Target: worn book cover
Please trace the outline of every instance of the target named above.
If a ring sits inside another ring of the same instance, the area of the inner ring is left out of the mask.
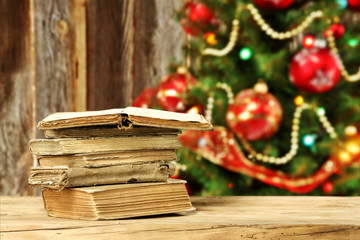
[[[169,134],[165,135],[135,136],[129,136],[94,138],[70,138],[48,139],[34,139],[30,141],[29,146],[32,153],[36,155],[58,155],[79,154],[86,153],[90,154],[95,153],[106,153],[123,151],[146,150],[173,149],[177,149],[182,147],[177,135],[172,135]]]
[[[158,162],[178,161],[178,159],[175,150],[172,149],[168,150],[146,150],[138,151],[116,152],[108,153],[86,154],[55,155],[37,155],[36,158],[39,166],[48,167],[62,166],[73,167],[84,167],[91,168],[113,166],[124,164],[135,164],[153,162],[160,161]]]
[[[160,110],[132,107],[128,107],[121,109],[114,109],[97,111],[75,112],[61,112],[50,115],[38,123],[38,129],[42,130],[49,129],[69,128],[76,127],[92,126],[111,125],[115,125],[123,129],[131,128],[134,126],[141,126],[165,128],[180,129],[205,130],[212,130],[213,126],[201,115],[195,114],[179,113]]]
[[[134,126],[130,128],[120,128],[114,125],[105,125],[101,126],[77,127],[68,128],[50,129],[46,129],[43,131],[46,138],[79,138],[102,137],[107,137],[126,136],[149,135],[181,134],[181,131],[177,129],[164,128],[158,127],[152,127]]]
[[[116,219],[154,215],[186,212],[195,210],[190,201],[185,185],[186,181],[170,179],[166,182],[150,183],[119,184],[88,187],[66,188],[60,191],[45,189],[42,192],[45,208],[50,216],[56,217],[87,220]]]
[[[53,167],[35,167],[31,169],[29,180],[30,185],[39,187],[55,189],[61,189],[66,187],[87,186],[92,186],[110,184],[144,182],[154,182],[165,181],[175,173],[175,164],[171,162],[152,162],[154,163],[134,164],[126,164],[108,167],[88,168],[71,168],[63,166]]]

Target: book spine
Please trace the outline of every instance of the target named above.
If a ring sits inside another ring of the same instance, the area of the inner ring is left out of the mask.
[[[124,137],[102,138],[80,139],[75,139],[71,138],[65,139],[46,139],[30,140],[30,151],[36,155],[59,155],[70,154],[93,153],[110,153],[116,151],[124,151],[147,150],[174,149],[182,148],[182,146],[176,135],[160,135],[162,136],[140,137]]]
[[[33,172],[38,171],[42,174],[33,174],[29,181],[30,184],[41,187],[55,189],[59,189],[67,187],[88,186],[124,183],[147,182],[164,182],[175,173],[175,165],[169,162],[165,163],[155,162],[155,163],[113,166],[112,167],[90,168],[69,168],[65,170],[66,174],[62,171],[61,175],[67,177],[50,177],[55,172],[49,168],[45,169],[37,168],[33,169]],[[49,178],[44,177],[47,171],[49,172]],[[47,178],[58,179],[58,181],[54,180],[50,181]],[[41,176],[41,179],[37,179],[37,176]]]

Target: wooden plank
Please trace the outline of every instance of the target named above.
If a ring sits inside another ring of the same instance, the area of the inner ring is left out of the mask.
[[[97,110],[124,107],[131,103],[133,87],[133,53],[134,49],[133,40],[134,33],[133,20],[133,16],[134,0],[123,1],[113,0],[102,1],[98,0],[89,0],[88,5],[87,20],[88,24],[87,47],[88,51],[87,64],[88,81],[87,106],[87,110]]]
[[[360,239],[360,197],[192,197],[191,200],[197,211],[193,213],[178,215],[177,214],[109,221],[86,221],[72,220],[48,217],[46,214],[40,197],[1,197],[1,235],[2,239],[67,239],[91,239],[94,235],[98,239],[167,239],[175,237],[181,239],[304,239]]]
[[[60,111],[74,111],[73,89],[74,73],[74,64],[73,60],[74,50],[74,26],[72,18],[73,5],[71,1],[54,0],[50,1],[33,0],[34,22],[35,65],[36,93],[36,122],[38,122],[49,114]],[[37,137],[43,137],[42,132],[38,131]]]
[[[87,0],[73,0],[73,15],[75,46],[74,52],[73,61],[75,71],[74,76],[74,88],[73,92],[74,96],[74,111],[86,111],[86,106],[87,102],[86,98],[87,92],[87,55],[87,42],[86,38],[87,24],[87,19],[86,15],[87,9]]]
[[[1,174],[0,195],[28,195],[33,193],[33,189],[28,187],[27,180],[28,174],[33,160],[28,148],[28,143],[30,139],[34,137],[34,110],[33,101],[34,95],[33,90],[34,88],[33,77],[31,69],[31,43],[30,2],[22,0],[0,0],[0,27],[1,31],[0,36],[0,168]]]
[[[134,14],[135,21],[134,50],[134,83],[133,100],[147,87],[151,87],[156,88],[162,79],[168,74],[167,69],[171,61],[175,59],[179,61],[183,59],[182,47],[185,39],[185,34],[179,22],[175,20],[175,13],[182,7],[183,1],[175,0],[148,0],[144,1],[135,1]]]
[[[88,110],[96,110],[129,106],[145,87],[156,87],[167,73],[166,69],[172,59],[182,59],[181,49],[185,35],[179,23],[175,21],[175,12],[181,7],[182,1],[174,0],[119,1],[113,0],[105,1],[89,0],[88,7],[88,61]]]

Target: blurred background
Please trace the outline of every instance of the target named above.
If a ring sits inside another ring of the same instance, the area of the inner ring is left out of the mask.
[[[360,0],[203,0],[199,1],[171,0],[0,0],[0,135],[1,195],[34,195],[38,193],[26,183],[34,159],[28,149],[29,139],[43,137],[36,127],[37,122],[53,112],[97,110],[130,106],[145,107],[188,113],[200,113],[213,123],[215,130],[211,132],[184,131],[179,137],[185,147],[177,152],[180,159],[174,178],[187,179],[190,195],[333,195],[360,196],[360,23]]]

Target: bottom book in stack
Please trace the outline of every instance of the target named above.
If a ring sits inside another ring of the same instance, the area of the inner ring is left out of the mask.
[[[42,193],[45,207],[50,216],[75,219],[89,220],[116,219],[144,216],[172,213],[186,212],[195,210],[190,201],[185,185],[186,181],[180,180],[170,179],[166,182],[146,183],[120,184],[86,187],[66,188],[60,191],[48,189],[43,189]]]

